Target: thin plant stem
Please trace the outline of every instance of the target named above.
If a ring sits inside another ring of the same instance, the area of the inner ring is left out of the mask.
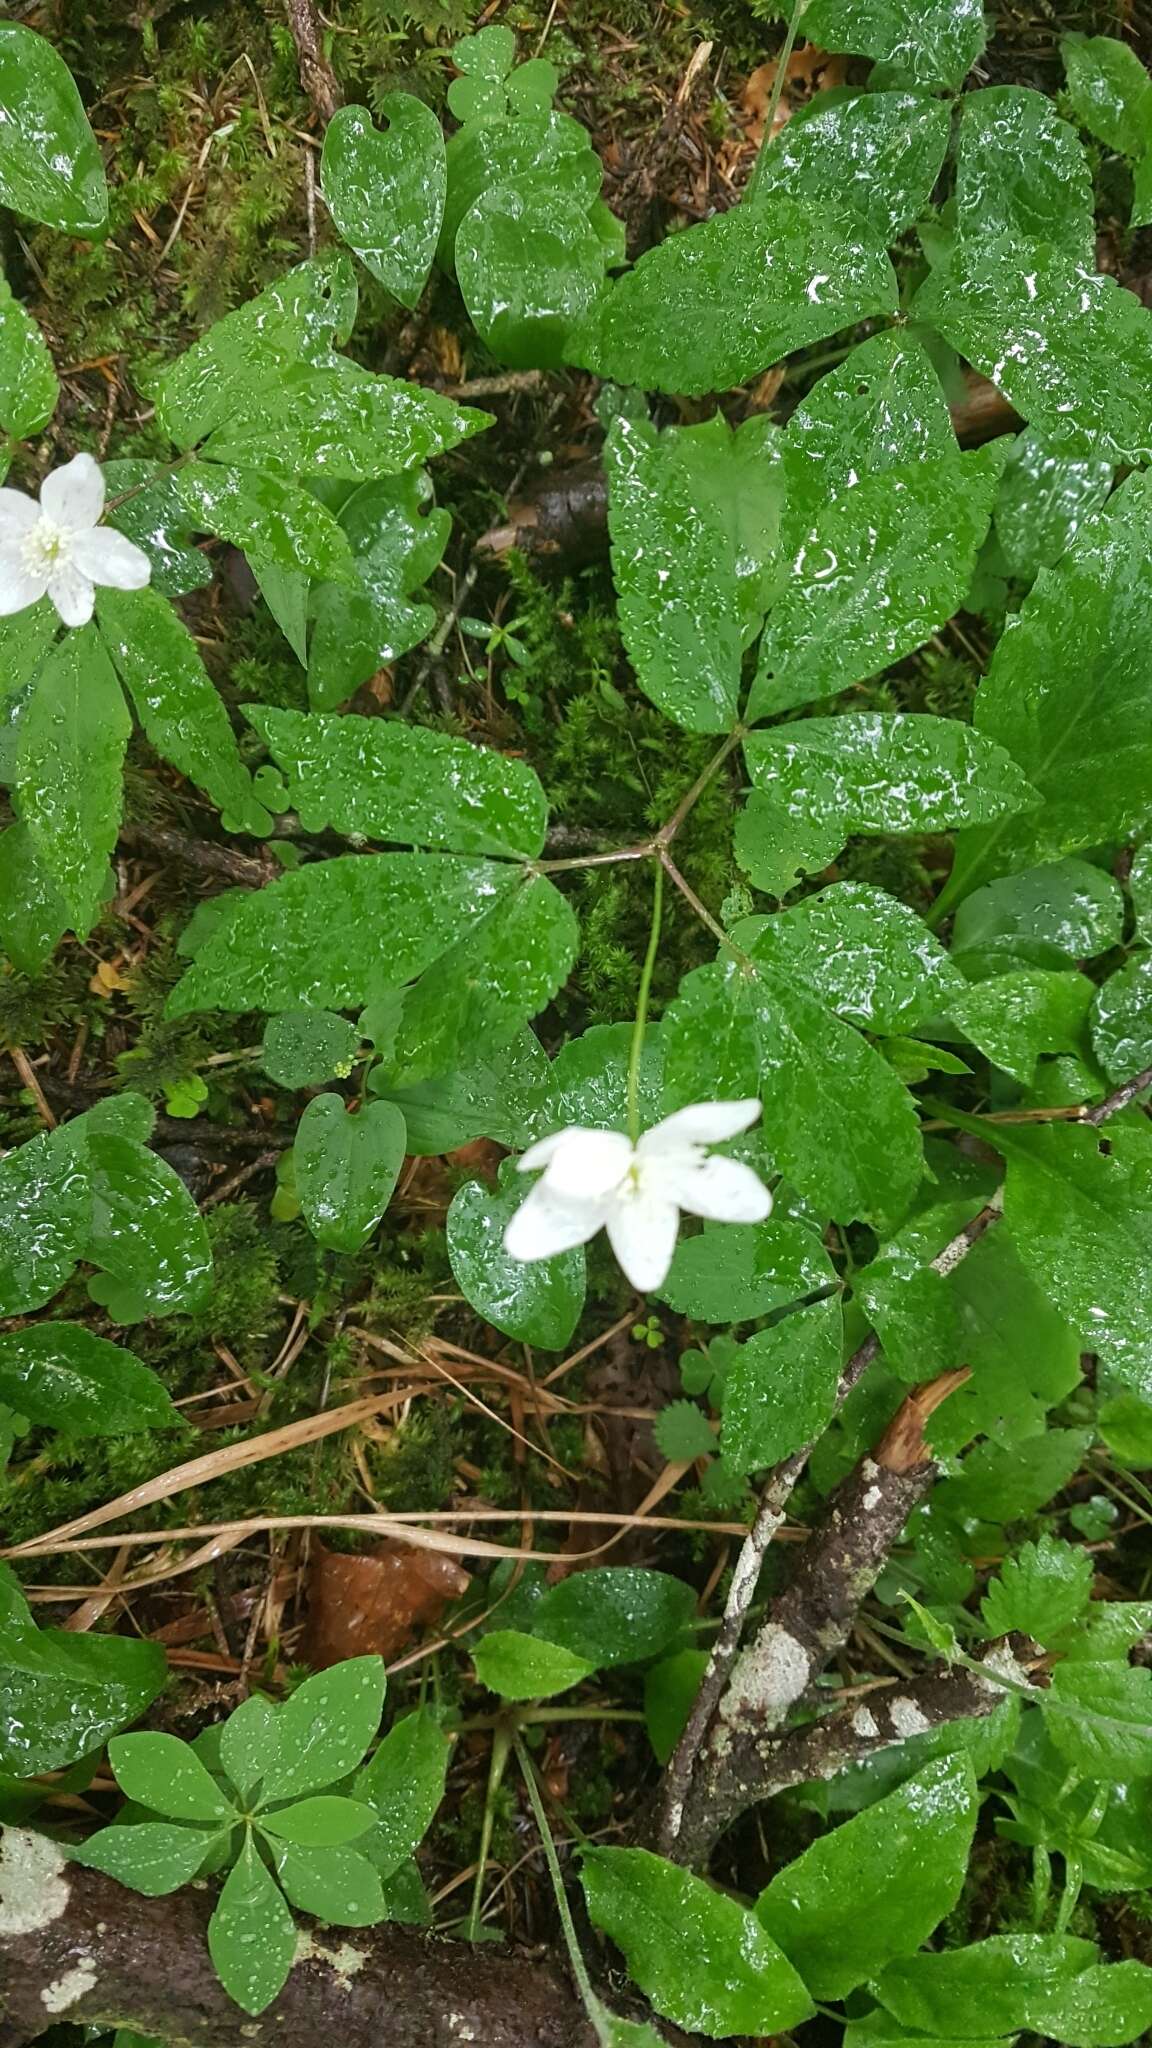
[[[735,750],[745,735],[745,727],[737,724],[682,798],[666,823],[657,833],[654,844],[657,849],[668,846],[680,830],[692,810],[716,776],[723,764]]]
[[[497,1727],[494,1735],[471,1908],[464,1932],[464,1939],[475,1942],[479,1939],[485,1877],[494,1825],[495,1802],[506,1768],[512,1739],[506,1725]]]
[[[768,153],[774,138],[774,125],[781,98],[788,65],[796,42],[801,21],[808,0],[794,0],[792,12],[784,42],[777,61],[771,96],[766,113],[764,132],[759,152],[743,196],[746,201],[754,198],[764,175]]]
[[[646,1027],[651,987],[659,943],[662,916],[664,871],[662,863],[655,865],[652,916],[648,945],[641,973],[629,1058],[627,1085],[628,1132],[634,1146],[639,1137],[639,1088],[640,1066]]]
[[[534,1815],[554,1894],[570,1964],[580,1996],[590,2020],[603,2042],[606,2038],[605,2010],[594,1990],[579,1942],[568,1902],[554,1840],[540,1794],[534,1767],[519,1736],[515,1739],[515,1750]]]

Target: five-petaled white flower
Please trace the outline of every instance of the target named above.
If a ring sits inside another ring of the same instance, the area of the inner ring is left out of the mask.
[[[586,1242],[603,1226],[625,1275],[639,1291],[651,1291],[665,1280],[674,1255],[681,1209],[717,1222],[750,1223],[765,1220],[772,1208],[772,1195],[749,1166],[728,1157],[709,1157],[707,1149],[748,1129],[760,1114],[759,1100],[697,1104],[678,1111],[645,1132],[635,1145],[620,1131],[570,1127],[535,1143],[518,1162],[519,1171],[545,1170],[505,1230],[504,1245],[511,1257],[526,1262],[546,1258]]]
[[[142,589],[150,580],[151,566],[148,555],[115,529],[100,525],[105,503],[105,485],[101,468],[89,454],[80,454],[45,478],[38,502],[18,490],[0,488],[0,617],[28,609],[47,593],[65,626],[80,627],[93,617],[95,584],[126,590]]]

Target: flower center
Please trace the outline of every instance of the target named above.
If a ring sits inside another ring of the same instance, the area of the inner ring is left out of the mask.
[[[70,561],[72,552],[71,532],[42,515],[25,537],[22,546],[23,565],[30,573],[42,575],[55,572]]]

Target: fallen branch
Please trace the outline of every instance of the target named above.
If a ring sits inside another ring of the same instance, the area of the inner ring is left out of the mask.
[[[323,49],[318,21],[312,0],[285,0],[288,22],[296,47],[301,84],[322,124],[330,121],[344,99],[339,82]]]

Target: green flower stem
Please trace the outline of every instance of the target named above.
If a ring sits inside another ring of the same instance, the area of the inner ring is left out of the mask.
[[[754,198],[763,177],[768,152],[774,139],[774,124],[781,98],[789,61],[796,43],[802,17],[806,9],[807,0],[795,0],[784,43],[777,60],[772,92],[766,114],[764,132],[759,152],[743,195],[745,201]]]
[[[471,1907],[464,1931],[464,1939],[475,1942],[479,1939],[484,1884],[494,1824],[496,1798],[505,1773],[513,1738],[505,1725],[498,1725],[494,1736]]]
[[[604,2043],[608,2040],[606,2011],[594,1990],[579,1943],[568,1902],[552,1832],[545,1812],[531,1760],[518,1736],[515,1743],[517,1757],[533,1811],[547,1865],[571,1967],[580,1996],[593,2026]]]
[[[662,916],[664,869],[662,861],[655,866],[652,917],[648,945],[640,979],[628,1067],[627,1093],[628,1132],[634,1146],[639,1138],[639,1076],[651,986],[658,949]]]

